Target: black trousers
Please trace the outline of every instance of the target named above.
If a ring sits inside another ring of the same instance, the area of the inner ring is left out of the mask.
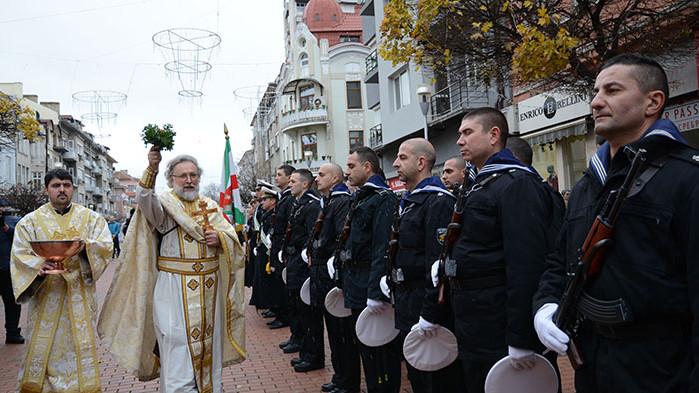
[[[120,245],[119,241],[118,234],[113,238],[113,258],[116,257],[118,257],[120,254]]]
[[[324,344],[323,315],[323,310],[304,304],[300,297],[297,299],[300,318],[300,324],[304,332],[304,335],[301,342],[301,346],[299,356],[302,360],[315,364],[324,364],[325,359]]]
[[[369,347],[361,343],[356,336],[356,322],[362,309],[352,309],[351,322],[354,337],[357,342],[360,356],[363,364],[363,368],[366,381],[367,389],[369,393],[396,393],[400,391],[401,377],[402,343],[400,335],[387,344],[377,347]]]
[[[338,387],[353,392],[358,392],[360,388],[361,371],[360,368],[360,360],[357,343],[353,335],[353,331],[351,323],[352,317],[341,318],[335,317],[326,311],[324,311],[325,324],[328,332],[328,339],[331,352],[331,360],[334,372],[332,380]]]
[[[18,326],[21,310],[21,306],[15,302],[11,280],[11,275],[9,270],[5,271],[3,269],[0,273],[0,288],[5,310],[5,327],[8,335],[14,335],[19,334],[19,330]]]
[[[496,361],[490,362],[482,362],[465,359],[461,359],[463,372],[465,392],[468,393],[484,393],[484,387],[486,378],[488,373]]]
[[[422,371],[413,367],[406,361],[407,374],[413,389],[413,393],[461,393],[465,392],[461,361],[457,359],[448,366],[442,369],[432,372]],[[399,335],[401,344],[409,332],[409,331],[402,331]]]
[[[299,307],[300,299],[300,288],[293,289],[287,288],[287,297],[286,302],[287,306],[286,308],[288,321],[290,326],[291,337],[290,340],[295,343],[300,344],[302,343],[305,332],[302,325]]]

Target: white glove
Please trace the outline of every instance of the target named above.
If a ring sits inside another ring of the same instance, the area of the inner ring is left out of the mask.
[[[283,263],[282,253],[281,249],[278,254],[278,261],[281,263]]]
[[[380,280],[379,284],[382,292],[387,298],[390,298],[390,295],[391,291],[388,285],[387,280],[387,276],[383,276]]]
[[[561,355],[565,354],[568,346],[569,338],[566,334],[555,325],[553,321],[553,316],[559,306],[554,303],[545,303],[536,313],[534,319],[534,326],[540,340],[547,348],[556,352]]]
[[[334,256],[330,258],[327,263],[327,267],[330,278],[334,278],[335,271],[334,262]]]
[[[418,323],[412,326],[411,331],[418,329],[419,331],[419,336],[424,337],[434,337],[437,333],[437,329],[440,325],[432,323],[426,320],[420,316]]]
[[[307,250],[305,247],[301,252],[301,256],[302,260],[306,263],[308,263],[308,259]]]
[[[375,314],[383,312],[389,305],[389,304],[383,301],[371,299],[369,297],[367,300],[367,308],[371,314]]]
[[[508,346],[508,352],[510,359],[510,363],[513,368],[517,370],[529,370],[533,368],[537,360],[533,350],[524,349]]]
[[[436,287],[438,286],[439,277],[439,259],[432,264],[431,269],[431,275],[433,286]]]
[[[255,257],[256,255],[257,257],[257,252],[256,248],[253,248],[252,251]]]

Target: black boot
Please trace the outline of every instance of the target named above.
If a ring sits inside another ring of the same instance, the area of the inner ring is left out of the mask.
[[[6,337],[6,344],[23,344],[25,343],[25,339],[20,333],[21,329],[19,327],[16,331],[12,332],[8,331]]]

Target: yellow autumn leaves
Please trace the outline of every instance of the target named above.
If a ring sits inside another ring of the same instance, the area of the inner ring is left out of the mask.
[[[471,47],[500,45],[501,49],[511,54],[512,71],[522,79],[531,81],[547,77],[567,67],[570,51],[578,45],[579,39],[573,36],[563,27],[558,25],[561,19],[544,6],[529,0],[517,2],[494,0],[392,0],[385,6],[384,19],[380,27],[381,41],[379,52],[383,58],[392,61],[394,65],[412,60],[418,66],[427,65],[439,67],[448,65],[457,46],[467,45]]]
[[[23,136],[31,142],[39,140],[39,135],[40,125],[36,118],[35,112],[31,109],[22,105],[5,94],[0,93],[0,135],[7,137],[13,138],[16,125],[16,130],[22,132]]]

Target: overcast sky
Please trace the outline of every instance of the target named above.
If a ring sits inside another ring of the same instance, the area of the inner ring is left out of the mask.
[[[252,134],[243,110],[254,103],[235,98],[234,90],[251,86],[264,86],[275,78],[284,58],[283,39],[283,0],[140,0],[40,0],[36,1],[3,1],[0,17],[0,82],[23,82],[25,94],[37,94],[40,101],[56,101],[61,103],[61,114],[69,114],[79,119],[91,110],[90,106],[73,101],[73,93],[86,90],[112,90],[127,93],[126,104],[109,109],[118,113],[115,123],[104,123],[101,129],[94,124],[86,123],[86,131],[101,136],[97,142],[110,147],[112,156],[117,160],[116,169],[126,169],[138,178],[147,164],[147,149],[140,139],[140,130],[148,123],[172,123],[176,133],[174,152],[164,152],[163,163],[178,154],[191,154],[199,159],[205,172],[201,184],[202,188],[209,183],[219,183],[224,145],[223,122],[227,124],[235,157],[239,159],[250,146]],[[203,96],[200,102],[183,99],[177,93],[182,89],[177,79],[165,71],[164,64],[172,59],[172,53],[165,53],[153,44],[152,36],[159,31],[186,27],[204,29],[220,34],[221,46],[211,53],[210,62],[212,66],[203,83]],[[161,177],[158,189],[165,185]]]

